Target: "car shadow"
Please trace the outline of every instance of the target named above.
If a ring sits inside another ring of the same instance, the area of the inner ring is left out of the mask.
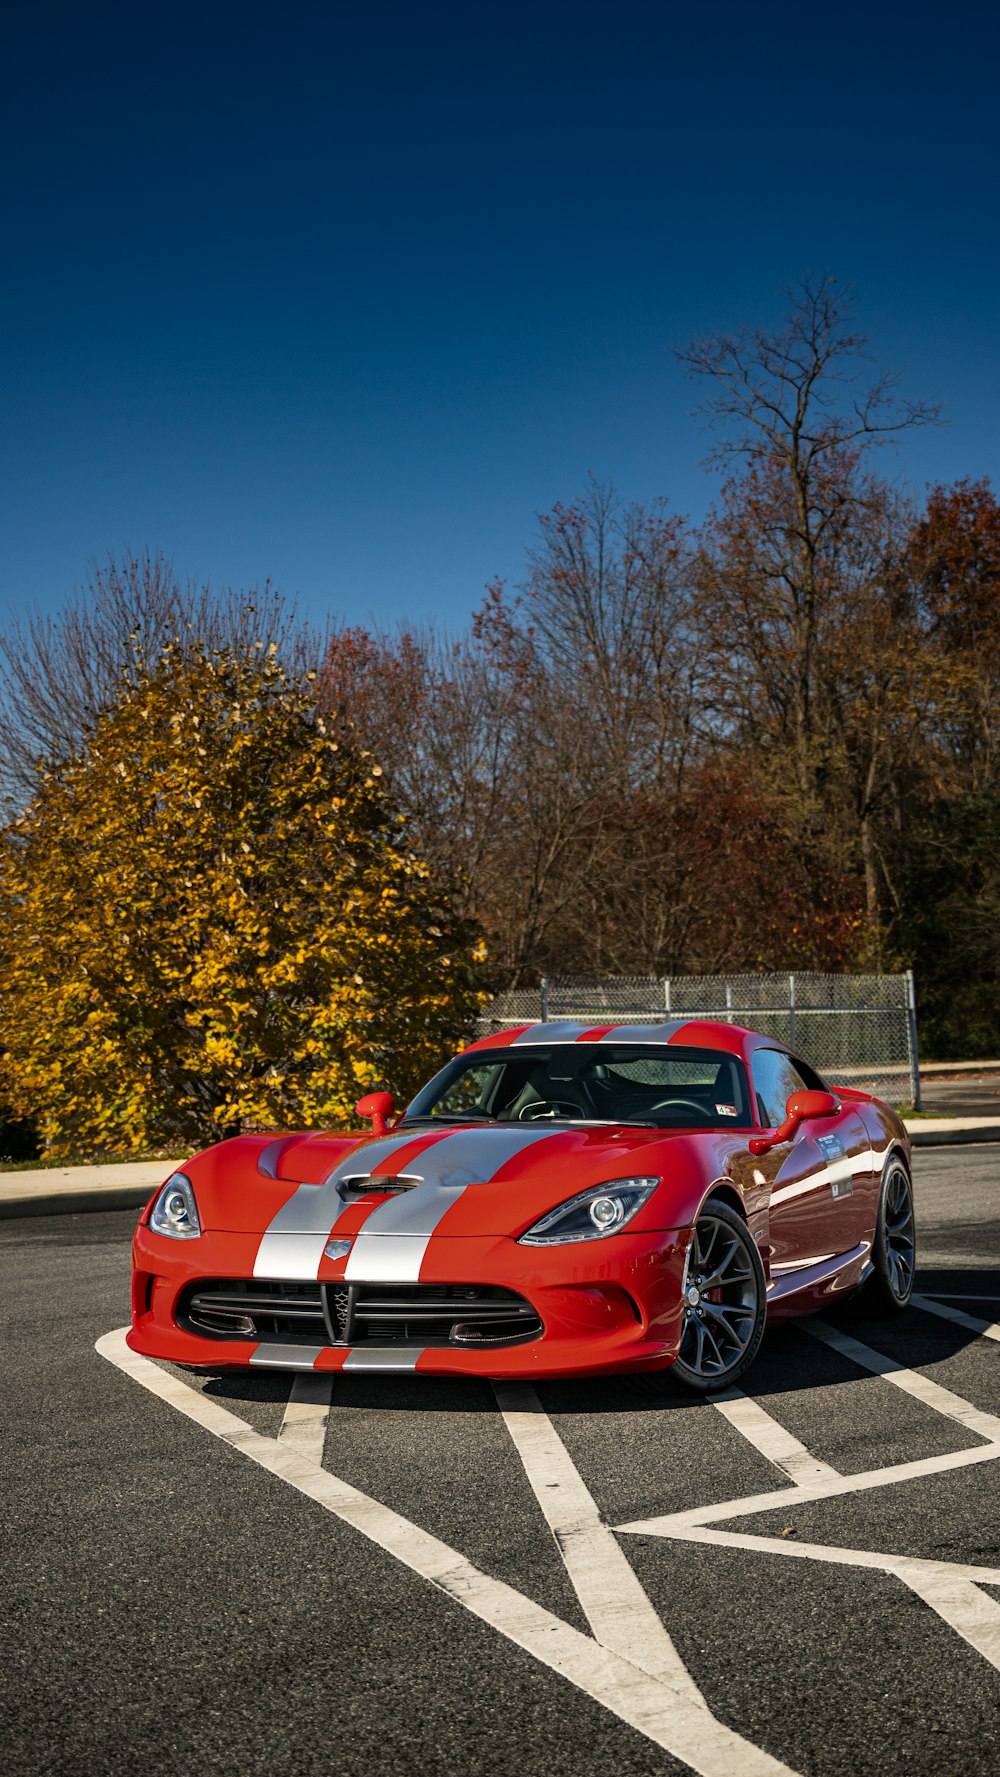
[[[375,1375],[337,1373],[336,1405],[355,1410],[462,1414],[495,1414],[498,1406],[492,1385],[486,1379],[386,1373]],[[851,1303],[826,1318],[842,1332],[906,1368],[917,1368],[950,1359],[977,1341],[978,1332],[916,1306],[901,1315],[873,1314]],[[848,1357],[804,1333],[804,1320],[788,1320],[768,1328],[753,1367],[746,1377],[746,1392],[758,1398],[854,1382],[859,1372]],[[543,1380],[534,1385],[547,1412],[554,1416],[704,1410],[712,1401],[679,1391],[665,1372],[654,1375]],[[916,1292],[985,1322],[1000,1320],[1000,1269],[968,1268],[918,1268]],[[294,1377],[293,1372],[238,1370],[206,1377],[202,1391],[220,1401],[279,1404],[287,1401]]]

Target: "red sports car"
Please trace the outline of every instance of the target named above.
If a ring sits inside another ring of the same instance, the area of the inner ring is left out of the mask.
[[[865,1287],[891,1310],[906,1307],[914,1280],[915,1236],[908,1140],[894,1110],[861,1091],[828,1090],[813,1069],[771,1038],[724,1023],[689,1021],[637,1026],[534,1025],[482,1039],[449,1062],[396,1118],[389,1094],[372,1094],[356,1107],[374,1132],[237,1136],[196,1156],[163,1185],[142,1215],[134,1244],[132,1349],[189,1366],[392,1371],[528,1378],[662,1370],[700,1393],[732,1386],[754,1359],[766,1320],[821,1309]]]

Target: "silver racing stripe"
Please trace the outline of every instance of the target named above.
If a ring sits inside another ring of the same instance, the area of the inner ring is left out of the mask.
[[[426,1132],[412,1126],[406,1130],[368,1141],[353,1149],[339,1162],[324,1181],[323,1188],[332,1187],[337,1188],[344,1179],[365,1176],[382,1169],[383,1162],[409,1145],[415,1144]]]
[[[551,1129],[482,1127],[453,1132],[417,1158],[410,1170],[423,1174],[423,1183],[377,1206],[354,1241],[344,1274],[348,1281],[409,1283],[418,1281],[420,1268],[429,1240],[443,1218],[469,1185],[490,1182],[513,1157],[539,1141],[550,1140],[561,1132]]]
[[[255,1259],[254,1277],[299,1281],[316,1279],[318,1273],[319,1263],[329,1236],[330,1226],[343,1206],[337,1198],[337,1207],[326,1211],[325,1232],[311,1232],[275,1231],[272,1225],[263,1237]]]
[[[342,1367],[343,1371],[374,1369],[382,1371],[414,1371],[424,1348],[387,1347],[381,1348],[367,1346],[350,1350]]]
[[[589,1031],[601,1029],[599,1019],[592,1019],[586,1022],[551,1022],[533,1025],[512,1040],[511,1047],[522,1045],[576,1043]],[[691,1020],[683,1019],[664,1022],[616,1026],[592,1040],[599,1043],[634,1042],[659,1043],[668,1041]]]
[[[357,1176],[360,1168],[369,1173],[396,1152],[419,1139],[419,1131],[409,1130],[404,1134],[397,1134],[360,1144],[352,1148],[321,1184],[301,1184],[274,1217],[262,1237],[254,1262],[253,1276],[294,1281],[316,1278],[325,1245],[333,1225],[344,1206],[337,1187],[345,1176]]]
[[[349,1348],[341,1368],[344,1372],[371,1369],[386,1371],[413,1372],[425,1347],[375,1347]],[[312,1371],[318,1358],[328,1347],[270,1344],[259,1348],[250,1357],[250,1365],[254,1367]],[[339,1372],[329,1371],[321,1373],[334,1376]]]
[[[394,1284],[418,1281],[420,1265],[430,1236],[398,1235],[387,1233],[368,1236],[364,1231],[355,1237],[343,1276],[348,1282],[389,1283]],[[455,1201],[455,1193],[448,1201]]]
[[[322,1346],[289,1345],[269,1344],[260,1347],[251,1355],[249,1362],[252,1367],[270,1367],[286,1369],[312,1370],[316,1360],[326,1348]]]

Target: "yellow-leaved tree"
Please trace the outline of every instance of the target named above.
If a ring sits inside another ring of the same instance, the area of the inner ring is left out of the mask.
[[[383,1083],[404,1096],[443,1061],[474,1020],[482,949],[409,849],[376,763],[327,729],[307,687],[292,683],[272,654],[172,642],[152,666],[139,667],[75,759],[41,772],[36,797],[0,837],[0,1092],[17,1114],[34,1117],[51,1156],[209,1142],[249,1126],[318,1127],[351,1118],[358,1094]]]

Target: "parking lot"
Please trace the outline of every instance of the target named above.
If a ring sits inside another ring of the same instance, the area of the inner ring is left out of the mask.
[[[132,1211],[0,1223],[4,1348],[3,1736],[8,1770],[20,1772],[379,1773],[614,1772],[639,1773],[979,1773],[997,1769],[1000,1645],[1000,1147],[922,1150],[914,1157],[920,1231],[919,1304],[899,1321],[802,1322],[772,1331],[742,1393],[708,1404],[646,1391],[636,1382],[491,1386],[403,1376],[197,1378],[132,1356],[124,1346]]]

